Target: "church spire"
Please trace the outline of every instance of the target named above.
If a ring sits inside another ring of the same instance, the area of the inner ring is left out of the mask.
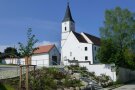
[[[64,19],[63,18],[62,22],[68,21],[70,21],[74,22],[73,18],[72,17],[69,5],[69,1],[67,4],[67,7]]]

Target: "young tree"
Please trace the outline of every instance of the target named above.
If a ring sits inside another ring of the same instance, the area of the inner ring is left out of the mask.
[[[33,53],[34,51],[38,49],[33,46],[37,43],[37,41],[39,40],[35,39],[35,35],[32,35],[32,30],[30,27],[27,32],[27,42],[25,46],[24,44],[19,42],[19,49],[21,56],[25,57],[25,61],[26,59],[25,64],[27,65],[31,63],[27,60],[33,55]]]
[[[105,15],[105,17],[104,26],[100,28],[101,40],[101,47],[99,51],[97,56],[101,62],[106,63],[114,63],[119,67],[123,67],[133,69],[135,69],[135,19],[133,15],[129,10],[125,9],[121,9],[120,7],[116,7],[115,9],[111,10],[106,10]]]
[[[27,66],[31,64],[31,56],[32,56],[34,51],[38,49],[33,46],[37,43],[37,41],[39,40],[35,39],[35,35],[32,34],[32,30],[33,29],[29,28],[27,34],[27,42],[25,46],[23,43],[19,43],[19,47],[20,53],[24,58],[25,56],[26,73],[26,90],[30,89],[29,88],[28,83],[28,74],[29,66]]]

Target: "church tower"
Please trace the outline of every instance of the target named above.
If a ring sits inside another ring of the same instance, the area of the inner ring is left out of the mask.
[[[67,39],[68,36],[71,31],[75,31],[75,23],[72,17],[69,5],[69,4],[68,2],[66,12],[63,20],[62,21],[62,26],[61,39],[61,47],[62,47]]]

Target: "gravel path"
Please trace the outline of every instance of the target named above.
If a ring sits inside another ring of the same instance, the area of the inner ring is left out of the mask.
[[[19,70],[18,72],[15,70],[3,70],[5,71],[0,71],[0,79],[3,79],[15,77],[19,76]]]

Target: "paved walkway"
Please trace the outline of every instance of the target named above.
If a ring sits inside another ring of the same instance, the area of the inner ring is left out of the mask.
[[[0,79],[12,78],[15,77],[19,76],[20,70],[19,66],[14,66],[10,65],[12,66],[8,65],[0,65]],[[22,73],[25,73],[26,69],[25,71],[25,66],[22,70]],[[29,69],[32,70],[34,69]]]
[[[131,83],[120,87],[112,90],[135,90],[135,81]]]

